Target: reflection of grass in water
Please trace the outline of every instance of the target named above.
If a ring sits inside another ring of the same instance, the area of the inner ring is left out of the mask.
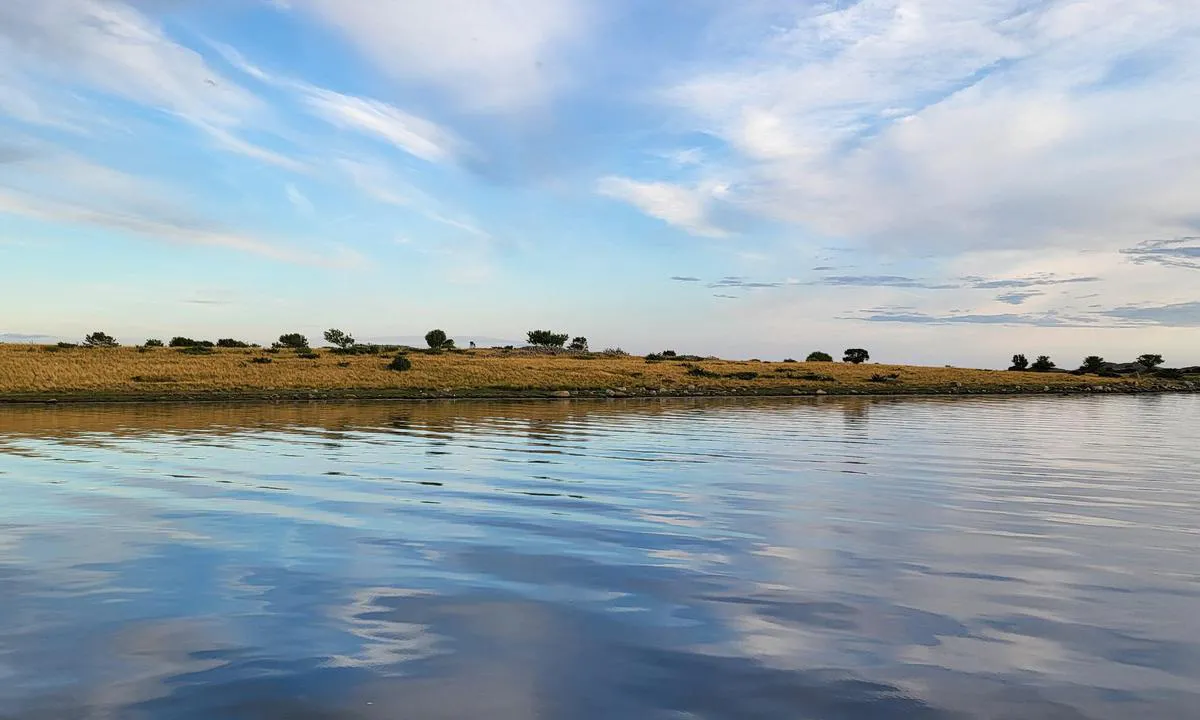
[[[621,393],[748,392],[789,394],[820,389],[876,391],[883,385],[872,381],[872,376],[902,373],[904,390],[993,389],[1020,387],[1034,389],[1130,383],[1127,379],[946,368],[826,363],[775,363],[710,360],[686,363],[671,361],[648,363],[638,357],[550,355],[481,350],[458,353],[410,354],[412,369],[406,372],[388,371],[389,356],[279,353],[266,355],[260,350],[219,348],[198,356],[170,350],[56,348],[55,353],[36,346],[0,345],[0,397],[93,395],[99,398],[143,395],[191,397],[253,395],[294,392],[327,392],[348,394],[414,396],[424,391],[490,395],[548,393],[560,389],[600,392],[614,388]]]

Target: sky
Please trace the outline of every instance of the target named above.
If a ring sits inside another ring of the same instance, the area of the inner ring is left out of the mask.
[[[1066,368],[1093,353],[1117,361],[1156,351],[1174,366],[1200,363],[1200,4],[1192,0],[744,0],[82,0],[0,1],[0,341],[73,340],[100,329],[127,343],[176,335],[269,341],[284,332],[343,328],[362,340],[418,337],[436,326],[461,339],[519,343],[530,328],[548,328],[588,337],[592,346],[774,359],[864,346],[876,361],[1004,367],[1013,353],[1048,354]]]

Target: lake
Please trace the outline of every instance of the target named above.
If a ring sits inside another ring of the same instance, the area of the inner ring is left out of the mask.
[[[716,400],[0,407],[0,718],[55,719],[698,718],[1108,720],[1200,717],[1200,402],[1194,396]]]

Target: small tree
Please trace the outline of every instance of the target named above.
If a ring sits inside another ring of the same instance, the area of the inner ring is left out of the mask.
[[[446,333],[440,329],[435,329],[428,332],[424,337],[428,345],[432,349],[439,349],[444,346],[448,338]]]
[[[1164,362],[1163,356],[1159,354],[1142,354],[1136,360],[1136,362],[1147,370],[1151,370]]]
[[[83,344],[88,347],[117,347],[119,344],[112,337],[101,331],[96,331],[85,336]]]
[[[856,364],[860,364],[868,360],[870,356],[867,350],[859,348],[852,348],[845,350],[843,361],[849,363]]]
[[[279,336],[278,345],[282,347],[297,350],[307,350],[309,347],[308,339],[302,334],[298,333],[289,333]]]
[[[806,359],[806,362],[833,362],[833,357],[829,354],[822,351],[814,351],[809,354]]]
[[[356,341],[351,335],[335,328],[331,328],[324,332],[324,337],[325,341],[343,351],[346,351],[355,345]]]
[[[144,342],[144,347],[151,348],[160,348],[164,346],[163,340],[157,339],[152,338],[148,339]]]
[[[588,352],[588,342],[586,337],[579,336],[572,339],[568,347],[569,350],[581,352]]]
[[[565,333],[557,333],[547,330],[532,330],[527,333],[527,337],[529,344],[543,347],[563,347],[567,340],[569,335]]]
[[[1012,363],[1008,370],[1015,371],[1026,371],[1029,367],[1029,362],[1027,358],[1024,354],[1016,354],[1012,356]]]
[[[1055,363],[1050,360],[1049,356],[1041,355],[1036,358],[1030,369],[1035,372],[1048,372],[1056,367]]]
[[[1079,370],[1086,373],[1099,373],[1105,369],[1106,364],[1104,359],[1099,356],[1093,355],[1086,357],[1083,361]]]
[[[216,343],[216,347],[227,348],[246,348],[250,347],[249,343],[232,338],[220,338]]]

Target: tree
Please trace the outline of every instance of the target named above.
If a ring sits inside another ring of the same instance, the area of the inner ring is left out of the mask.
[[[349,349],[355,345],[355,339],[350,335],[338,329],[332,328],[324,331],[324,338],[326,342],[344,351]]]
[[[216,347],[227,348],[246,348],[250,347],[249,343],[232,338],[220,338],[216,343]]]
[[[1012,363],[1008,370],[1015,371],[1023,371],[1028,369],[1029,365],[1029,361],[1024,354],[1016,354],[1012,356]]]
[[[529,344],[543,347],[563,347],[569,336],[565,333],[557,333],[547,330],[532,330],[527,332],[527,337]]]
[[[448,340],[447,334],[442,329],[434,329],[425,334],[425,340],[431,349],[441,349],[446,348],[448,342],[452,345],[452,341]]]
[[[303,335],[299,333],[289,333],[279,336],[278,345],[282,347],[298,350],[305,350],[309,348],[309,344],[307,338]]]
[[[1085,358],[1081,364],[1080,371],[1087,373],[1098,373],[1104,370],[1106,366],[1105,360],[1101,356],[1092,355]]]
[[[846,350],[845,349],[843,361],[848,363],[859,364],[869,360],[869,354],[867,350],[859,348],[851,348]]]
[[[1036,358],[1030,369],[1035,372],[1046,372],[1053,369],[1057,366],[1050,360],[1049,356],[1041,355]]]
[[[1164,362],[1163,356],[1159,354],[1143,354],[1136,359],[1136,362],[1147,370],[1151,370]]]
[[[101,331],[96,331],[86,335],[83,344],[88,347],[117,347],[119,344],[112,337]]]
[[[806,359],[806,362],[833,362],[833,357],[829,354],[822,351],[814,351],[809,354]]]
[[[151,338],[146,340],[143,347],[152,348],[156,348],[163,347],[164,345],[163,341],[159,339],[155,339]]]
[[[588,352],[588,342],[586,337],[579,336],[572,339],[568,347],[569,350],[581,352]]]

